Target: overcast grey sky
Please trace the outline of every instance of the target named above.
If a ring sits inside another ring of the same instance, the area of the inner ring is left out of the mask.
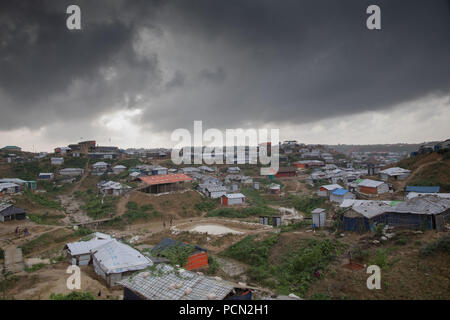
[[[378,1],[220,0],[136,0],[56,1],[30,0],[26,1],[1,1],[0,9],[0,145],[19,145],[28,150],[47,150],[83,139],[96,139],[100,144],[124,147],[146,147],[171,146],[170,135],[175,128],[192,129],[194,120],[202,120],[205,128],[279,128],[281,139],[295,139],[308,143],[377,143],[418,142],[450,138],[450,1]],[[66,8],[70,3],[81,6],[81,32],[66,29]],[[382,31],[366,29],[366,7],[374,3],[381,7]]]

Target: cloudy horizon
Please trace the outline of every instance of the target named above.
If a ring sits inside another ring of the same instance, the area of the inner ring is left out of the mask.
[[[9,1],[0,3],[0,145],[18,145],[28,151],[46,151],[83,140],[95,140],[102,145],[115,145],[123,148],[140,147],[149,148],[174,146],[169,136],[177,127],[192,130],[195,119],[203,121],[204,129],[280,128],[280,139],[315,144],[360,144],[415,143],[448,139],[450,133],[450,0],[424,1],[274,1],[264,0],[206,1],[159,0],[61,1],[36,0],[15,2]],[[382,30],[367,30],[365,9],[371,4],[379,5],[382,12]],[[67,30],[66,25],[66,7],[71,4],[80,5],[82,30]]]

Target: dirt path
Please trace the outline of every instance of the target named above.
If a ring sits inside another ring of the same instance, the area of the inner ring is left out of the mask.
[[[118,216],[123,215],[126,211],[127,210],[126,206],[130,198],[130,194],[138,191],[131,191],[119,198],[119,200],[116,207],[116,216]]]
[[[85,169],[84,167],[84,172],[82,176],[79,181],[75,184],[75,186],[71,192],[71,196],[72,195],[77,191],[78,191],[82,183],[86,178],[89,175],[88,170],[88,166],[89,162],[86,162]]]
[[[6,270],[13,273],[17,273],[23,271],[25,266],[24,263],[23,259],[22,250],[21,249],[16,247],[17,246],[10,246],[5,248],[4,255],[4,266]]]

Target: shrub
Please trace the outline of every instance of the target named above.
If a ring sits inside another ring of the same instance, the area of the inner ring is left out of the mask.
[[[294,208],[309,215],[310,215],[311,211],[320,206],[325,202],[325,198],[317,196],[308,197],[306,196],[300,196],[302,197],[298,197],[292,201],[293,203]]]
[[[74,292],[76,291],[72,292],[67,295],[61,294],[57,294],[51,293],[50,298],[50,300],[95,300],[95,299],[91,292]]]
[[[41,194],[33,193],[29,191],[25,191],[24,194],[31,200],[36,203],[40,205],[48,208],[53,209],[61,210],[62,208],[59,201],[50,200],[47,195]]]
[[[211,275],[216,274],[220,267],[220,265],[216,259],[209,255],[208,258],[208,269],[207,274]]]
[[[36,264],[28,268],[23,269],[27,272],[34,272],[39,270],[45,266],[47,264],[41,263],[37,264]]]
[[[1,247],[0,250],[0,259],[4,259],[4,251]]]
[[[443,237],[432,242],[424,246],[420,249],[420,254],[424,256],[429,256],[429,255],[437,253],[442,252],[450,253],[450,236],[446,235],[448,236]]]
[[[374,265],[376,265],[381,268],[383,268],[387,266],[388,265],[387,254],[386,250],[382,249],[378,249],[375,254],[373,258],[371,263]]]

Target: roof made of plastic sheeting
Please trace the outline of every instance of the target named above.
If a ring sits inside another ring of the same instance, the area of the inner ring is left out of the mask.
[[[127,272],[126,271],[140,270],[152,265],[152,261],[138,251],[131,247],[116,240],[110,241],[103,245],[97,248],[93,251],[95,259],[97,260],[103,270],[106,274]]]
[[[425,214],[432,215],[439,214],[449,209],[450,209],[450,200],[434,195],[429,195],[427,196],[423,196],[410,199],[398,204],[392,208],[391,212],[404,213],[421,214]]]
[[[165,264],[161,264],[154,266],[155,270],[143,271],[117,283],[133,291],[150,300],[222,300],[236,287],[231,283],[223,280],[219,280],[182,269],[177,269]]]
[[[92,250],[94,250],[113,240],[114,239],[108,238],[104,238],[96,237],[87,241],[80,241],[66,244],[70,254],[73,256],[86,254],[90,254]]]
[[[384,183],[385,182],[373,180],[369,179],[365,179],[358,183],[359,186],[365,187],[376,188]]]

